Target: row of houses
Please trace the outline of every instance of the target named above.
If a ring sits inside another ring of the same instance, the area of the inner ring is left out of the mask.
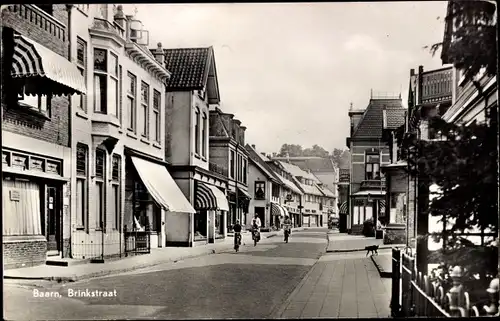
[[[404,137],[416,132],[419,140],[437,140],[442,139],[428,127],[429,118],[438,115],[447,122],[467,125],[474,121],[484,122],[487,115],[497,108],[497,84],[496,76],[487,75],[483,68],[476,77],[476,84],[465,79],[464,71],[449,65],[448,53],[445,45],[441,58],[445,67],[433,70],[424,70],[423,66],[410,70],[407,108],[403,106],[401,96],[377,96],[372,93],[366,108],[350,108],[349,113],[351,129],[345,143],[351,152],[350,169],[343,169],[339,183],[341,185],[339,215],[347,217],[346,231],[355,234],[361,234],[363,222],[371,218],[380,223],[378,229],[384,226],[384,243],[399,244],[403,243],[416,250],[417,246],[416,236],[439,230],[436,218],[419,215],[429,202],[429,190],[435,188],[419,184],[419,178],[408,174],[408,166],[402,144]],[[447,26],[443,43],[450,43],[452,26]],[[421,250],[423,257],[427,256],[427,251]],[[427,245],[422,245],[425,250]]]
[[[289,162],[267,158],[245,142],[246,127],[233,114],[222,111],[213,47],[173,49],[149,46],[149,33],[134,16],[124,14],[122,6],[89,4],[71,5],[40,5],[19,4],[2,6],[2,43],[1,60],[5,71],[2,76],[2,170],[3,248],[6,268],[44,264],[48,257],[82,259],[102,258],[142,250],[147,253],[151,247],[192,246],[216,242],[227,237],[237,219],[249,226],[254,213],[260,215],[264,228],[279,227],[284,216],[290,214],[296,226],[322,226],[336,208],[336,195],[323,181],[335,184],[329,176],[321,180],[309,170],[301,169]]]

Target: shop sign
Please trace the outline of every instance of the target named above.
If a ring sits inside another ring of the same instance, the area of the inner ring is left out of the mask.
[[[10,200],[13,201],[20,201],[20,194],[18,190],[10,190]]]

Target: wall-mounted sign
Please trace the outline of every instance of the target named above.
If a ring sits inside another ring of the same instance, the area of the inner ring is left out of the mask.
[[[15,190],[10,190],[10,200],[13,201],[20,201],[20,195],[19,191]]]

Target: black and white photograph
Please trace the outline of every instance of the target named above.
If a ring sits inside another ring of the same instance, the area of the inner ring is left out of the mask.
[[[1,4],[1,99],[3,320],[355,319],[499,317],[499,238],[500,204],[497,2],[488,0],[448,1],[222,2],[187,2],[99,4]]]

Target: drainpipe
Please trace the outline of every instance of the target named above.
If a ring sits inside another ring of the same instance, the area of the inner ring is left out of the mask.
[[[72,27],[71,29],[72,21],[72,14],[71,16],[73,5],[71,4],[66,4],[66,9],[68,14],[67,31],[68,51],[67,58],[71,63],[71,52],[72,48],[71,44],[72,44],[71,38],[72,34]],[[69,102],[68,107],[68,146],[71,150],[72,144],[72,96],[69,96],[68,101]],[[61,257],[63,258],[65,257],[64,252],[64,234],[63,230],[64,228],[63,222],[64,218],[60,220],[61,222],[61,232],[62,236],[61,239],[62,248]],[[69,215],[70,222],[69,226],[71,226],[71,215]],[[71,207],[69,207],[69,211],[71,214]],[[71,235],[69,239],[71,240]],[[73,160],[73,156],[71,159]],[[63,198],[65,197],[63,194]]]

